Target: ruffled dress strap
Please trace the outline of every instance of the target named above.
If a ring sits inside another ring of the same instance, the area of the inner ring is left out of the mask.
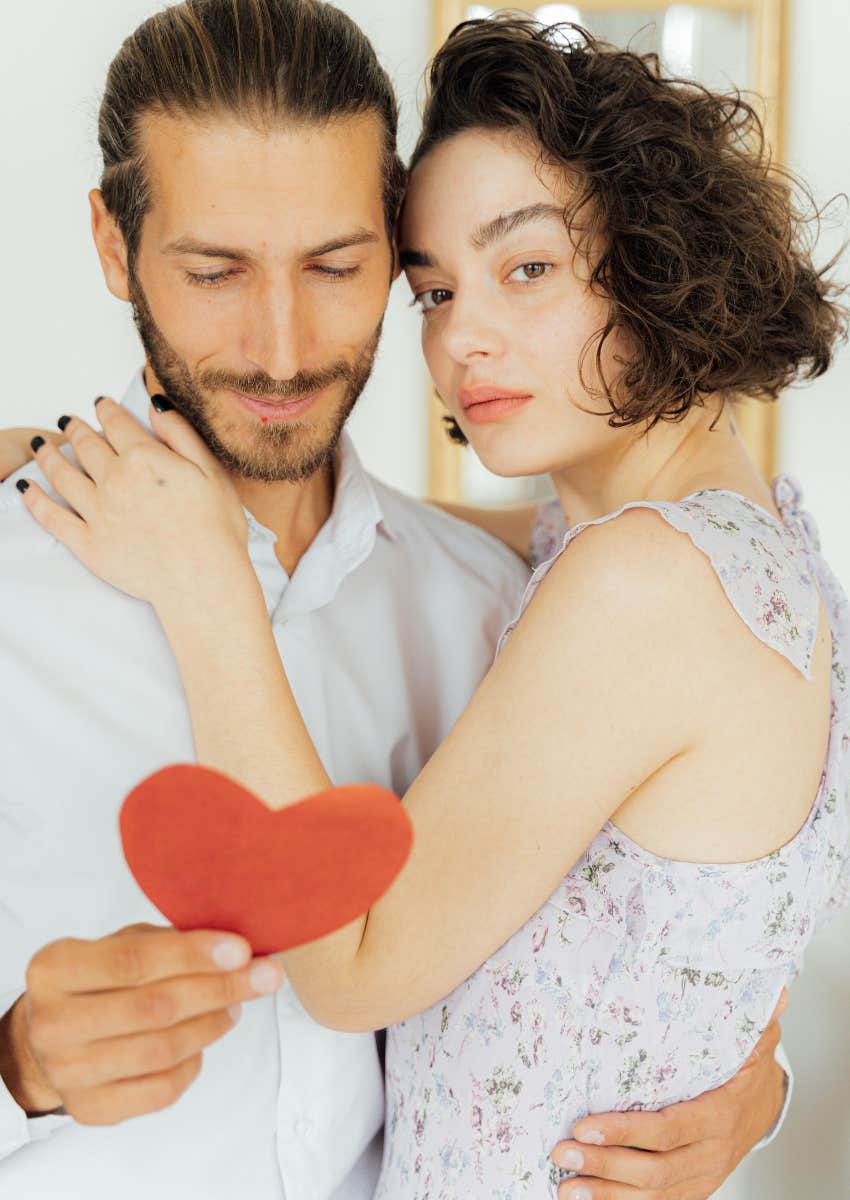
[[[629,509],[644,508],[658,512],[672,527],[686,535],[710,562],[733,608],[756,637],[786,658],[809,679],[820,617],[820,596],[810,561],[819,544],[814,522],[800,507],[800,491],[789,477],[782,476],[774,484],[774,494],[782,520],[743,495],[722,489],[703,490],[676,502],[635,501],[595,521],[582,523],[566,530],[562,513],[560,527],[548,504],[540,516],[536,544],[539,553],[551,552],[535,569],[521,606],[520,617],[555,561],[586,528],[613,520]],[[562,531],[560,548],[551,548]],[[504,633],[503,640],[515,626],[515,620]]]
[[[829,843],[822,874],[823,893],[821,910],[815,923],[820,927],[850,904],[850,603],[843,588],[822,555],[817,527],[811,515],[803,509],[800,486],[789,476],[782,476],[774,482],[774,500],[782,515],[784,523],[805,553],[829,621],[832,643],[832,711],[830,744],[822,784],[822,807],[817,815]]]

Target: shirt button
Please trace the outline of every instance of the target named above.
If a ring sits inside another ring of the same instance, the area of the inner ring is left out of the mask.
[[[306,1117],[300,1117],[294,1122],[293,1130],[297,1137],[307,1136],[313,1131],[313,1121]]]

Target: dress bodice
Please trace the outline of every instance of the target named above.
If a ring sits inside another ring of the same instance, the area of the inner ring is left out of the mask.
[[[376,1200],[511,1200],[552,1195],[563,1174],[551,1163],[550,1151],[589,1112],[660,1108],[719,1086],[742,1066],[767,1023],[782,989],[798,974],[806,946],[816,925],[850,898],[850,617],[846,597],[820,554],[817,531],[792,480],[780,476],[772,492],[782,520],[738,493],[710,489],[677,501],[624,506],[653,508],[709,559],[733,609],[756,637],[789,660],[806,678],[810,675],[822,601],[833,640],[831,732],[821,783],[804,825],[788,843],[768,856],[745,863],[695,863],[661,858],[640,847],[608,821],[543,906],[489,960],[441,1002],[389,1030],[387,1060],[387,1113],[384,1164]],[[519,620],[547,573],[588,525],[566,528],[554,509],[542,513],[534,541],[540,560],[523,599]]]

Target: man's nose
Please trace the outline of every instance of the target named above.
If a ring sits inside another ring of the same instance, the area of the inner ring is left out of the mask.
[[[257,370],[276,380],[288,380],[297,375],[304,365],[307,333],[306,314],[300,312],[294,289],[284,284],[270,282],[262,287],[252,298],[246,317],[246,325],[243,343],[246,357]]]

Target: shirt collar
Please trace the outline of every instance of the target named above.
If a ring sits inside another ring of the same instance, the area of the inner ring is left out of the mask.
[[[364,468],[348,431],[343,430],[334,456],[335,474],[335,491],[331,515],[325,528],[330,536],[331,544],[341,548],[360,540],[364,531],[378,529],[393,542],[398,536],[389,523],[381,507],[373,481]],[[150,399],[144,380],[144,368],[140,368],[131,381],[120,403],[146,428],[151,431],[149,415]],[[276,535],[245,509],[249,527],[249,540],[276,542]]]

